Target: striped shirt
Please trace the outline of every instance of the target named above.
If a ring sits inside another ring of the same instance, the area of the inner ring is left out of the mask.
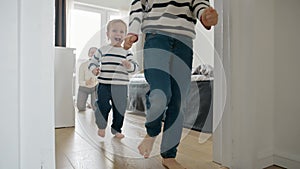
[[[133,0],[130,11],[129,25],[129,29],[128,33],[135,34],[139,34],[141,30],[144,33],[158,31],[177,34],[186,36],[190,37],[194,39],[196,34],[195,31],[195,26],[198,18],[200,20],[201,15],[204,10],[210,6],[209,0]]]
[[[89,68],[91,71],[98,67],[100,67],[100,73],[98,77],[99,82],[103,84],[104,84],[127,85],[129,81],[129,73],[134,73],[138,71],[138,65],[136,61],[135,61],[131,52],[122,48],[123,47],[115,47],[110,45],[106,45],[98,49],[93,56],[90,61]],[[125,68],[122,64],[123,59],[124,60],[128,60],[131,64],[131,69],[129,70]]]

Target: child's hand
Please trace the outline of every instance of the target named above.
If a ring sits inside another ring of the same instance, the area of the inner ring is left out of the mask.
[[[137,41],[138,37],[137,39],[137,35],[129,35],[125,38],[124,43],[123,49],[124,48],[126,50],[130,49],[131,48],[133,43]]]
[[[127,69],[130,69],[131,67],[131,63],[130,62],[126,60],[122,60],[122,62],[123,66]]]
[[[98,68],[96,68],[92,70],[92,72],[95,76],[99,76],[98,75],[100,71],[100,69]]]
[[[210,28],[212,26],[216,25],[218,22],[218,14],[216,10],[214,8],[210,7],[206,9],[205,10],[202,14],[201,17],[201,21],[206,28]]]

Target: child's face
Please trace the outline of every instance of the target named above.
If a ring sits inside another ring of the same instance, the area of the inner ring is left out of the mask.
[[[124,24],[120,22],[116,22],[111,24],[107,33],[108,38],[111,42],[112,45],[117,46],[121,46],[122,43],[124,39],[126,32],[126,25],[124,25]]]

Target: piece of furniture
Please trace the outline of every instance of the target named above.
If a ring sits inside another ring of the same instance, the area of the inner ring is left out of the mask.
[[[75,62],[75,57],[74,50],[76,49],[71,48],[55,47],[55,57],[54,61],[55,63],[54,82],[54,86],[55,94],[54,92],[55,100],[55,126],[56,128],[63,127],[70,127],[75,126],[75,111],[73,101],[73,94],[74,88],[73,90],[74,82],[73,77]]]
[[[195,130],[204,132],[211,133],[212,129],[212,98],[213,78],[208,78],[203,75],[192,75],[190,91],[187,100],[187,104],[184,108],[184,127],[191,128]],[[145,96],[147,91],[149,90],[149,86],[144,77],[143,74],[138,74],[131,78],[128,86],[129,90],[128,95],[128,105],[127,110],[134,112],[146,113],[145,110],[146,104],[146,100]]]
[[[127,110],[135,112],[139,112],[146,113],[145,110],[146,104],[146,100],[145,96],[148,90],[149,90],[149,86],[145,79],[143,74],[136,74],[134,77],[130,78],[130,81],[128,87],[128,103]]]
[[[195,130],[200,131],[207,133],[211,133],[212,131],[212,122],[213,116],[212,112],[213,108],[213,101],[212,96],[213,96],[212,92],[213,86],[213,79],[211,78],[200,79],[194,78],[196,79],[192,79],[189,95],[187,98],[187,106],[185,107],[184,116],[184,127],[191,128]],[[195,77],[202,75],[191,75]]]

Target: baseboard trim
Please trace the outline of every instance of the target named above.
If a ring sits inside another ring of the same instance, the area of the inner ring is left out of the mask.
[[[300,167],[300,161],[298,161],[288,158],[278,155],[275,155],[273,156],[274,160],[274,164],[284,168],[291,169],[299,169]]]
[[[270,151],[267,151],[259,153],[258,158],[259,159],[257,167],[260,168],[266,168],[273,165],[276,165],[283,168],[292,169],[299,169],[300,167],[300,162],[296,157],[282,153],[280,154],[272,154],[272,152]]]
[[[259,159],[258,166],[260,168],[266,168],[270,166],[274,165],[274,159],[273,155],[270,156],[262,158]]]
[[[268,149],[269,150],[260,151],[258,154],[258,162],[256,166],[259,168],[265,168],[273,165],[274,163],[273,154],[274,154],[272,150]]]

